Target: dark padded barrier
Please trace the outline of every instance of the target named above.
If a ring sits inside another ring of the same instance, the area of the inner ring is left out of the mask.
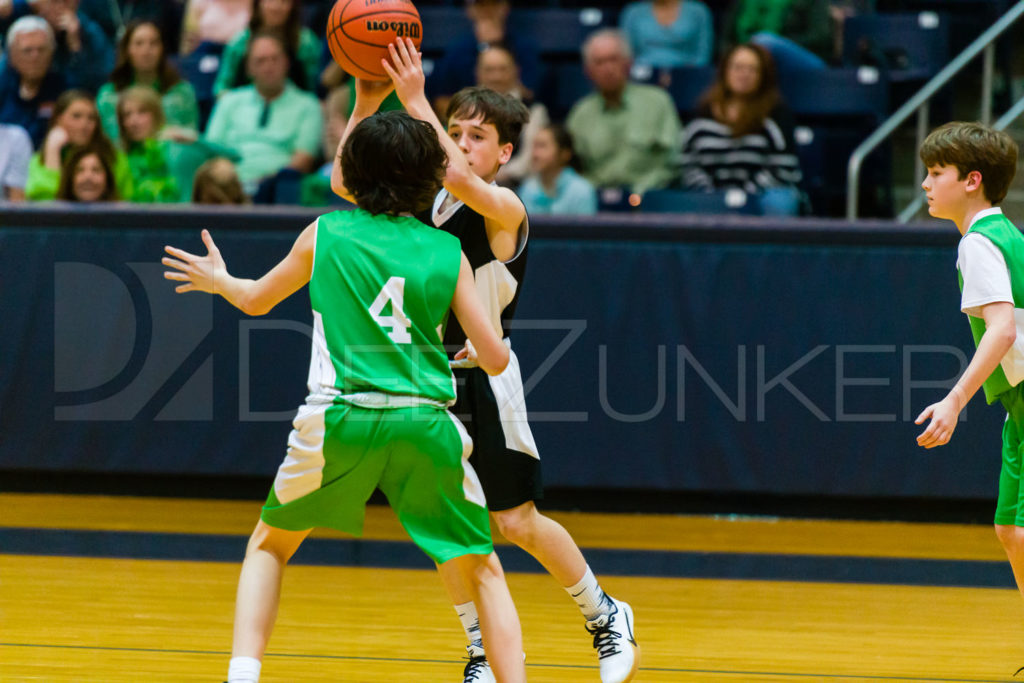
[[[954,265],[958,236],[951,224],[897,226],[892,223],[620,214],[589,218],[533,220],[528,272],[513,340],[523,371],[529,409],[549,486],[890,497],[987,498],[995,494],[1003,410],[975,398],[949,446],[929,451],[916,447],[914,417],[953,383],[973,350],[966,321],[959,311]],[[283,454],[291,416],[304,397],[309,355],[309,301],[304,289],[263,318],[246,318],[221,299],[199,294],[176,295],[159,262],[164,243],[200,252],[199,228],[211,229],[234,275],[257,277],[276,262],[315,213],[286,209],[205,211],[197,208],[30,207],[0,210],[0,471],[25,471],[272,475]]]

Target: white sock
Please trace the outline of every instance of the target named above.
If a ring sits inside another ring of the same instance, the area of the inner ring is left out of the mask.
[[[479,649],[479,653],[474,653],[482,655],[484,651],[482,641],[482,635],[480,629],[478,614],[474,603],[471,601],[454,606],[471,646]]]
[[[610,609],[604,592],[601,588],[591,569],[588,565],[585,573],[579,582],[572,586],[564,588],[576,602],[585,618],[589,621],[602,614],[606,614]]]
[[[249,657],[235,657],[230,660],[228,676],[228,683],[258,683],[261,669],[261,661],[257,659]]]

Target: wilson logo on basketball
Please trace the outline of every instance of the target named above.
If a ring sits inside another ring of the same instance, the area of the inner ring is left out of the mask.
[[[421,28],[420,23],[391,21],[392,22],[367,20],[366,25],[366,30],[370,32],[393,32],[398,37],[407,37],[415,39],[420,37],[420,32]]]

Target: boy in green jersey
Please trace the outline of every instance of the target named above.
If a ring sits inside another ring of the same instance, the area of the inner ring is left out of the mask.
[[[456,238],[423,225],[410,215],[432,200],[444,174],[446,156],[430,126],[401,112],[387,112],[368,118],[352,129],[338,159],[358,209],[323,215],[302,232],[287,257],[257,281],[231,277],[209,232],[201,232],[208,253],[204,257],[167,246],[166,278],[180,282],[177,292],[201,291],[218,294],[249,315],[262,315],[308,282],[313,314],[313,346],[307,399],[296,416],[285,456],[248,546],[239,581],[229,683],[256,683],[276,614],[284,566],[314,526],[325,526],[360,535],[366,500],[379,486],[412,539],[439,565],[453,567],[470,584],[482,607],[481,626],[500,681],[525,682],[520,624],[491,541],[485,499],[474,471],[466,461],[473,444],[448,408],[455,400],[454,383],[440,338],[450,308],[473,342],[470,353],[487,373],[499,374],[507,365],[510,352],[490,326],[475,290],[473,274]]]
[[[928,170],[922,187],[927,194],[930,215],[952,220],[963,236],[959,243],[957,265],[962,294],[961,310],[967,314],[977,349],[966,370],[943,400],[927,407],[916,420],[918,425],[930,419],[927,429],[917,437],[918,444],[928,449],[948,443],[956,426],[958,414],[982,386],[988,403],[1000,401],[1008,414],[1003,430],[1002,464],[994,527],[1011,563],[1017,586],[1024,594],[1024,489],[1020,481],[1024,451],[1024,334],[1019,329],[1024,318],[1024,235],[996,207],[1005,196],[1016,171],[1018,146],[1008,134],[977,123],[953,122],[937,128],[925,140],[919,153]]]
[[[479,476],[493,522],[505,538],[527,551],[554,577],[577,606],[598,659],[601,683],[625,683],[633,678],[639,666],[639,648],[633,630],[632,606],[605,593],[572,536],[560,523],[540,513],[535,503],[542,495],[540,457],[529,426],[520,371],[508,332],[525,276],[529,225],[524,204],[512,190],[494,184],[498,170],[509,160],[530,113],[520,101],[486,88],[467,88],[455,94],[446,115],[447,128],[437,118],[424,93],[425,78],[420,55],[410,40],[399,39],[389,47],[390,58],[381,61],[392,82],[378,85],[382,94],[393,88],[409,114],[432,125],[449,159],[444,185],[430,209],[417,215],[421,220],[457,237],[473,270],[477,288],[495,331],[501,333],[512,350],[506,371],[493,377],[463,359],[464,351],[455,353],[453,367],[460,388],[455,410],[473,436],[474,448],[470,461]],[[467,636],[469,659],[463,671],[463,683],[493,683],[492,655],[480,638],[477,607],[467,586],[450,565],[440,565],[440,573]],[[443,337],[449,352],[464,348],[467,337],[453,321]],[[379,101],[365,99],[353,109],[349,127],[375,112]],[[349,194],[342,168],[334,166],[331,187],[344,198]]]

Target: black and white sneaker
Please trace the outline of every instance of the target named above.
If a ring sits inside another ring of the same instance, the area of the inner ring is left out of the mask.
[[[630,604],[605,596],[611,608],[609,612],[586,622],[586,629],[593,637],[593,646],[599,657],[601,683],[625,683],[635,676],[639,663],[639,647],[633,634],[633,614]]]
[[[487,660],[483,650],[476,646],[470,644],[467,648],[469,659],[463,671],[463,683],[496,683],[496,680]]]

